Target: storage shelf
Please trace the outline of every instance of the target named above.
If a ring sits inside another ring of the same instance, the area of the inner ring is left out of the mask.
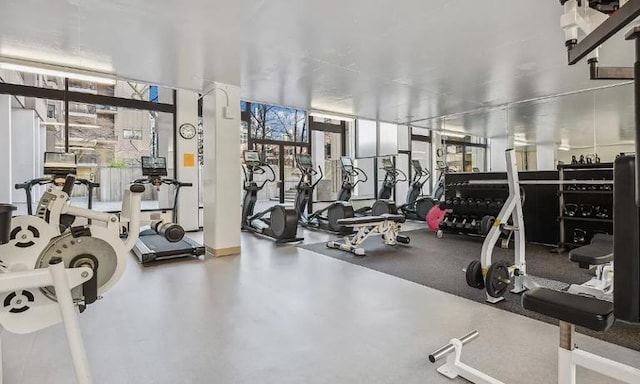
[[[566,164],[558,165],[558,169],[561,169],[565,171],[586,170],[613,170],[613,163],[599,163],[597,164]]]
[[[593,190],[582,191],[576,190],[562,190],[558,192],[560,193],[567,194],[586,194],[605,195],[609,195],[613,194],[613,191]]]
[[[613,223],[613,219],[605,219],[595,218],[577,217],[565,216],[561,216],[560,218],[559,216],[559,220],[568,220],[579,221],[594,222]]]

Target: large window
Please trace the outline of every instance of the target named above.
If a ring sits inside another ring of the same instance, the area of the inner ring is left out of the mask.
[[[20,154],[11,164],[14,182],[21,182],[43,176],[43,152],[48,151],[75,153],[78,163],[78,176],[101,184],[93,193],[94,209],[110,211],[120,210],[124,188],[135,179],[142,177],[140,163],[140,156],[166,156],[169,166],[169,177],[173,176],[173,115],[175,108],[173,104],[173,91],[143,84],[124,81],[104,82],[90,82],[3,70],[0,73],[0,94],[7,95],[13,99],[12,122],[13,137],[26,139],[12,142],[13,153]],[[143,209],[163,209],[173,207],[172,192],[167,186],[157,189],[149,186],[143,197]],[[85,205],[88,198],[87,191],[80,187],[73,190],[72,199],[74,204]],[[26,197],[22,191],[16,191],[11,198],[17,205],[26,213]],[[37,200],[42,191],[36,188],[32,197]]]
[[[486,139],[477,137],[466,136],[464,139],[456,140],[445,140],[445,160],[450,171],[455,172],[484,172],[486,169]]]
[[[299,173],[297,169],[295,159],[298,154],[309,153],[310,149],[309,129],[306,111],[293,108],[242,101],[240,107],[241,113],[240,131],[241,139],[241,150],[257,150],[265,161],[271,165],[276,175],[276,181],[265,186],[264,190],[259,194],[259,204],[256,208],[256,212],[276,203],[292,203],[295,198],[295,187],[299,179]]]
[[[307,123],[306,111],[278,106],[254,103],[246,103],[251,117],[250,124],[250,133],[252,138],[258,140],[268,140],[292,142],[308,142],[309,138]]]

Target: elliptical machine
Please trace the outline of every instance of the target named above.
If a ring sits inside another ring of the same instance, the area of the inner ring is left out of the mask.
[[[339,192],[337,200],[347,202],[351,200],[352,192],[359,183],[368,181],[368,176],[361,168],[355,167],[352,158],[345,156],[341,156],[342,180],[341,191]]]
[[[418,160],[411,160],[412,165],[414,172],[410,184],[410,188],[407,195],[405,204],[398,207],[407,219],[425,221],[428,212],[435,204],[435,200],[428,196],[422,196],[422,191],[424,184],[431,178],[431,173],[427,170],[423,168]]]
[[[324,208],[308,214],[307,210],[315,188],[323,178],[322,168],[318,165],[318,172],[313,167],[311,156],[307,154],[301,154],[297,156],[297,167],[301,172],[301,176],[296,188],[297,190],[295,206],[298,216],[299,223],[305,227],[345,235],[352,233],[354,229],[338,224],[338,220],[346,218],[350,218],[354,217],[354,210],[351,204],[347,202],[351,196],[351,192],[355,186],[360,180],[356,180],[353,184],[350,176],[356,172],[352,164],[351,174],[343,172],[343,178],[342,187],[338,195],[337,201]],[[345,167],[345,161],[352,159],[342,157],[343,170]],[[319,174],[319,178],[313,183],[313,177]]]
[[[279,204],[271,207],[264,211],[254,214],[254,211],[258,192],[263,189],[266,184],[271,182],[275,182],[276,178],[275,172],[271,166],[265,162],[261,161],[258,151],[247,151],[243,152],[244,162],[243,168],[244,178],[243,188],[245,192],[242,209],[242,218],[241,229],[245,231],[249,231],[272,238],[278,243],[295,242],[304,240],[297,236],[298,215],[294,207],[286,206]],[[254,175],[264,175],[268,171],[272,175],[259,184],[254,179]]]
[[[375,201],[371,208],[371,214],[374,216],[379,216],[385,214],[395,214],[399,211],[395,201],[391,200],[392,193],[397,183],[407,181],[408,179],[406,173],[396,168],[391,159],[387,158],[382,159],[382,168],[385,172],[385,175],[382,186],[378,193],[378,200]]]

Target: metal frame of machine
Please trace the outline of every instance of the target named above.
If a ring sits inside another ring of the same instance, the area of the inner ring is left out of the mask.
[[[142,185],[133,184],[125,193],[126,198],[123,202],[123,211],[129,215],[117,215],[71,206],[69,194],[76,178],[68,176],[63,189],[48,188],[41,198],[36,216],[21,216],[11,219],[10,212],[4,225],[10,228],[6,243],[0,245],[0,302],[4,303],[0,311],[0,323],[7,331],[20,334],[31,333],[61,322],[65,327],[78,383],[90,384],[92,380],[78,319],[78,313],[83,311],[117,283],[125,271],[128,254],[137,239],[141,194],[145,190]],[[100,223],[79,227],[72,227],[60,232],[60,218],[66,215],[85,218]],[[129,225],[136,230],[126,240],[120,239],[120,231],[123,225]]]

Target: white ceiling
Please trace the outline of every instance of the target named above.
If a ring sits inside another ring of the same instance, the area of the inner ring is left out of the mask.
[[[110,0],[3,0],[0,5],[0,55],[43,61],[116,73],[121,77],[200,91],[215,81],[241,85],[243,99],[331,111],[390,121],[409,122],[428,127],[434,126],[434,117],[446,116],[444,126],[459,126],[473,134],[491,137],[504,135],[507,128],[506,105],[516,102],[509,110],[509,124],[532,140],[544,142],[570,137],[572,145],[580,145],[593,135],[594,119],[603,140],[630,140],[633,127],[632,88],[627,85],[553,98],[557,95],[615,84],[589,81],[586,63],[568,67],[559,18],[562,10],[558,1],[504,0],[322,0]],[[633,46],[618,36],[601,51],[602,65],[632,65]]]

